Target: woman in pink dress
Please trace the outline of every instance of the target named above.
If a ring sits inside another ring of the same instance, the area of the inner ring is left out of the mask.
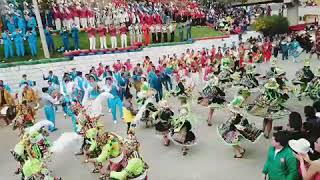
[[[298,139],[300,140],[291,140],[289,141],[289,145],[296,153],[297,151],[296,158],[299,160],[300,164],[299,170],[303,179],[304,180],[320,180],[320,159],[313,161],[311,161],[308,155],[308,152],[310,148],[310,144],[307,140],[303,139]],[[314,150],[318,153],[320,153],[320,138],[318,138],[314,143]]]

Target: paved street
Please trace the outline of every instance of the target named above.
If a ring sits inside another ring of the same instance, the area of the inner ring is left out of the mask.
[[[215,121],[213,127],[208,127],[205,121],[207,117],[208,109],[195,104],[195,101],[192,106],[192,110],[198,120],[195,131],[197,135],[198,144],[190,149],[188,156],[182,156],[180,147],[172,144],[168,147],[162,145],[161,138],[156,135],[153,128],[146,129],[142,127],[137,128],[136,132],[141,143],[141,152],[146,162],[150,165],[149,174],[150,180],[207,180],[211,179],[222,180],[231,180],[235,179],[252,180],[257,180],[261,178],[261,173],[270,141],[262,138],[255,144],[247,143],[243,144],[247,152],[244,159],[234,159],[232,148],[224,144],[217,134],[216,127],[228,118],[228,114],[226,110],[217,111],[214,115]],[[55,175],[62,177],[65,180],[87,180],[96,179],[99,177],[91,174],[92,165],[82,163],[83,158],[74,156],[73,153],[78,150],[78,147],[74,146],[67,149],[63,153],[55,154],[50,166]],[[12,174],[17,166],[15,161],[8,151],[18,142],[17,133],[12,131],[11,127],[0,127],[1,144],[0,151],[0,180],[18,180],[19,176]],[[60,129],[49,136],[51,140],[57,139],[61,133],[71,131],[71,122],[70,118],[64,119],[63,115],[60,111],[57,118],[57,127]],[[114,131],[124,136],[126,129],[126,125],[119,121],[118,124],[113,124],[110,113],[106,112],[102,119],[105,126],[108,131]],[[287,78],[292,79],[297,69],[302,67],[303,63],[284,62],[279,61],[279,66],[283,68],[287,73]],[[312,102],[308,99],[304,99],[300,102],[293,98],[288,101],[289,109],[301,112],[303,106]],[[262,127],[262,119],[249,116],[249,121],[255,123],[258,127]],[[268,69],[269,65],[262,64],[258,66],[258,72],[263,73]],[[235,94],[236,88],[227,89],[228,99],[231,99]],[[315,59],[311,62],[313,71],[319,66],[320,61]],[[177,107],[177,100],[172,99],[168,102],[176,111]],[[284,119],[275,121],[275,125],[285,125],[287,120]],[[44,113],[42,109],[38,111],[37,119],[44,119]],[[163,52],[159,52],[159,57]]]

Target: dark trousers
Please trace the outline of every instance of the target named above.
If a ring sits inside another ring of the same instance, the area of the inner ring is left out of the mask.
[[[164,42],[168,42],[168,37],[167,33],[163,33],[164,41]]]
[[[152,33],[152,43],[156,43],[156,39],[157,41],[156,37],[156,33]]]
[[[157,34],[157,42],[160,43],[161,43],[162,39],[162,34],[163,33],[159,32]]]
[[[277,58],[279,53],[279,48],[275,47],[273,53],[274,57]]]
[[[288,50],[286,51],[282,51],[282,60],[288,60]]]
[[[171,32],[170,35],[170,42],[174,42],[175,33],[173,32]]]
[[[160,102],[158,101],[162,100],[163,95],[162,88],[158,89],[156,89],[157,92],[155,96],[156,100],[156,102]]]
[[[180,32],[179,33],[180,40],[181,42],[184,41],[183,32],[184,31]]]
[[[191,39],[191,30],[187,30],[186,33],[187,31],[187,40]]]
[[[167,91],[173,90],[172,89],[172,85],[173,87],[172,82],[170,77],[166,77],[168,78],[164,78],[162,83]]]

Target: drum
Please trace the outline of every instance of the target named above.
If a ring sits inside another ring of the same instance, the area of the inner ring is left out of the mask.
[[[0,111],[1,116],[5,117],[10,120],[12,120],[16,117],[17,113],[16,107],[14,106],[4,106]]]

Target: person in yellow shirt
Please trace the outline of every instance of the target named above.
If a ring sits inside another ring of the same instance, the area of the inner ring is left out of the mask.
[[[129,94],[127,99],[124,101],[123,112],[124,116],[123,116],[125,124],[126,122],[127,124],[127,135],[130,129],[131,124],[134,120],[135,116],[137,112],[133,109],[132,96],[133,95]]]

